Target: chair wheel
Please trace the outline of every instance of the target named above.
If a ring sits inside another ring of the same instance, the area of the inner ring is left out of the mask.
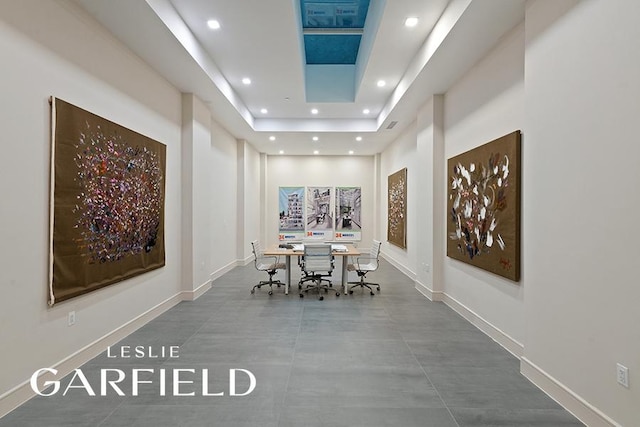
[[[349,290],[349,293],[350,295],[353,294],[353,290]]]
[[[336,292],[336,297],[339,297],[340,296],[340,292],[338,292],[340,291]]]
[[[252,294],[256,293],[255,292],[255,289],[253,289],[249,292]]]
[[[274,292],[270,290],[268,293],[268,295],[272,295],[273,293]]]
[[[299,295],[300,298],[304,298],[304,296],[301,292]]]
[[[375,295],[373,291],[371,291],[370,294],[372,296],[374,296]]]
[[[321,295],[319,298],[320,301],[323,301],[324,299],[323,295],[322,297]]]

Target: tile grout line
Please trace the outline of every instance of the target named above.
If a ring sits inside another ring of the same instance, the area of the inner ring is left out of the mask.
[[[409,351],[414,360],[420,368],[428,382],[431,386],[438,396],[444,407],[457,427],[460,427],[460,425],[456,419],[448,406],[442,396],[429,377],[422,364],[418,360],[415,354],[412,349],[407,342],[404,335],[398,331],[399,335],[401,336],[402,340],[406,347]],[[389,318],[390,322],[395,323],[387,311],[385,306],[383,303],[383,307]]]

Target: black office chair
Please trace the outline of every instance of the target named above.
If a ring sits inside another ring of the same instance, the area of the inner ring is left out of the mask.
[[[321,244],[305,244],[304,249],[304,254],[302,260],[303,273],[313,282],[300,292],[300,298],[304,297],[304,293],[317,288],[319,295],[319,300],[323,300],[322,290],[328,293],[330,285],[321,283],[325,281],[331,282],[325,278],[331,276],[334,268],[334,265],[331,245]],[[336,290],[336,296],[340,297],[340,292]]]
[[[255,268],[260,271],[264,271],[268,273],[270,279],[261,281],[252,288],[250,292],[254,295],[256,287],[259,289],[263,286],[268,285],[270,288],[268,294],[273,295],[273,285],[277,285],[279,287],[285,284],[278,280],[273,280],[273,276],[277,273],[277,270],[286,269],[286,264],[277,262],[279,261],[278,256],[265,256],[258,241],[256,240],[251,242],[253,251]]]
[[[348,282],[348,284],[352,284],[354,286],[349,287],[349,294],[353,294],[353,288],[358,287],[364,288],[365,287],[369,289],[371,295],[375,295],[371,286],[377,286],[377,291],[380,291],[380,284],[365,281],[366,274],[377,269],[379,265],[379,257],[381,242],[374,239],[370,253],[368,256],[360,256],[356,258],[356,262],[353,264],[348,264],[347,267],[348,271],[356,271],[361,280],[354,282]]]

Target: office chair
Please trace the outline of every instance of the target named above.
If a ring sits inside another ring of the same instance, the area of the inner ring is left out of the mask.
[[[304,255],[299,255],[297,262],[302,274],[302,276],[298,283],[298,288],[302,289],[303,284],[310,281],[315,281],[317,278],[310,272],[306,272],[304,269]],[[314,245],[322,244],[326,244],[328,242],[322,242],[317,239],[303,239],[300,243],[304,246],[309,244]],[[332,287],[332,283],[331,280],[324,278],[320,278],[321,281],[326,281],[329,287]]]
[[[334,265],[331,245],[305,244],[302,264],[303,272],[313,283],[308,285],[305,289],[300,291],[300,297],[303,298],[305,293],[310,290],[317,289],[319,294],[319,300],[324,300],[321,290],[329,291],[330,286],[321,283],[327,281],[326,277],[330,277],[334,268]],[[340,297],[340,292],[336,290],[336,296]]]
[[[365,281],[366,273],[377,270],[379,263],[379,257],[381,242],[374,239],[370,252],[368,256],[360,256],[356,258],[355,264],[348,264],[347,269],[350,271],[356,271],[360,279],[358,282],[348,282],[348,284],[352,284],[354,286],[349,287],[349,294],[353,294],[353,288],[360,286],[361,288],[365,287],[369,289],[371,295],[375,295],[372,289],[372,286],[377,286],[377,291],[380,291],[380,284]]]
[[[273,292],[272,286],[275,284],[279,287],[284,284],[279,280],[273,280],[273,276],[277,273],[277,270],[286,268],[285,263],[278,263],[278,256],[265,256],[258,241],[254,239],[251,243],[254,256],[254,264],[256,269],[260,271],[264,271],[268,273],[270,279],[261,281],[252,288],[250,292],[254,294],[256,288],[260,289],[262,286],[267,285],[270,287],[268,294],[272,296]]]

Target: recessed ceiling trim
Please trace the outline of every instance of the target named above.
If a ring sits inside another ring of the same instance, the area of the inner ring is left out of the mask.
[[[355,28],[305,28],[302,33],[305,35],[362,35],[364,31],[363,29]]]
[[[206,51],[198,41],[182,18],[178,13],[169,0],[146,0],[148,5],[198,65],[207,75],[218,89],[228,101],[238,112],[252,128],[254,119],[252,114],[235,91]]]
[[[350,132],[375,132],[379,129],[375,118],[365,119],[284,119],[255,118],[253,129],[260,132]]]
[[[217,65],[195,38],[173,4],[168,0],[144,0],[140,2],[117,1],[118,7],[112,2],[97,2],[93,0],[76,1],[131,49],[183,92],[195,94],[209,106],[214,118],[239,139],[263,138],[266,146],[269,133],[254,135],[254,131],[272,130],[284,134],[277,141],[283,141],[287,132],[304,133],[307,139],[309,132],[348,133],[351,140],[359,133],[372,133],[372,141],[381,140],[388,141],[409,123],[401,120],[392,131],[377,132],[389,122],[391,112],[396,117],[411,117],[429,94],[442,93],[490,48],[500,35],[524,18],[524,0],[510,0],[506,2],[489,2],[481,0],[450,0],[448,10],[441,15],[438,27],[418,51],[395,92],[385,102],[379,116],[356,121],[352,120],[348,108],[343,108],[342,119],[305,118],[303,113],[309,111],[301,106],[299,117],[290,113],[281,113],[276,104],[270,109],[275,116],[266,118],[258,115],[252,116],[241,99],[221,73]],[[361,55],[368,52],[377,37],[375,32],[368,31],[372,18],[382,16],[385,3],[388,7],[397,3],[384,0],[372,0],[358,55],[356,81],[360,81],[366,67]],[[163,43],[156,46],[139,38],[141,24]],[[302,37],[302,23],[297,19],[292,19],[297,29],[297,36]],[[180,59],[170,63],[166,60],[168,52]],[[295,9],[299,9],[299,0],[290,0]],[[304,56],[301,44],[294,43],[299,49],[299,56]],[[259,150],[262,139],[256,139],[256,146]],[[299,11],[293,10],[292,17],[300,16]],[[176,70],[175,63],[180,62],[180,70]],[[282,97],[292,95],[287,91]],[[166,8],[172,12],[161,11]],[[520,9],[520,15],[514,15]],[[269,147],[267,151],[277,149]]]
[[[422,72],[433,57],[435,53],[441,46],[472,2],[472,0],[452,0],[449,4],[436,24],[434,28],[421,47],[418,53],[410,64],[401,80],[398,84],[384,107],[378,117],[378,122],[381,127],[385,121],[413,83],[421,72]]]

